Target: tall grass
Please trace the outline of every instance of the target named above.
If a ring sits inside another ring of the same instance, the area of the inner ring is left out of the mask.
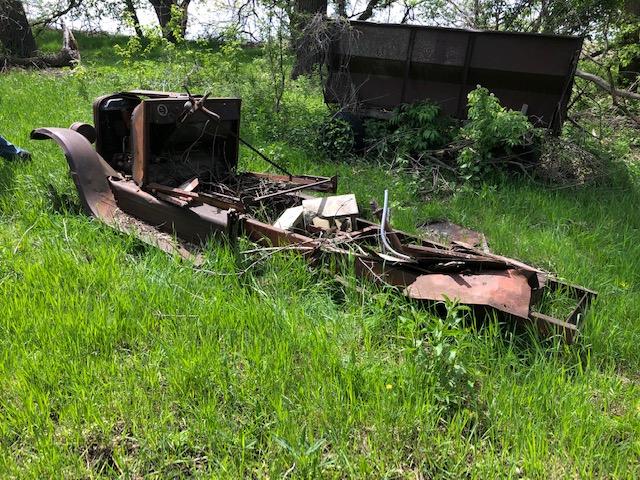
[[[241,75],[227,84],[211,70],[200,71],[196,87],[244,97],[244,130],[257,144],[300,173],[340,174],[342,192],[354,191],[363,204],[390,187],[395,203],[394,224],[412,230],[428,218],[444,217],[485,232],[494,250],[558,272],[561,277],[598,289],[600,297],[584,321],[582,338],[574,347],[511,331],[513,326],[490,319],[478,325],[459,319],[465,313],[452,304],[444,321],[390,291],[359,285],[343,286],[292,255],[275,255],[240,277],[234,253],[221,242],[206,248],[206,274],[79,214],[79,205],[62,152],[53,143],[28,141],[30,129],[40,126],[66,126],[75,121],[91,121],[91,100],[98,95],[131,87],[180,89],[181,74],[194,66],[188,57],[169,65],[156,59],[126,66],[110,53],[110,42],[79,38],[86,63],[79,72],[10,72],[0,76],[0,132],[35,154],[32,163],[0,163],[0,476],[5,477],[250,477],[493,478],[636,477],[640,474],[639,402],[640,284],[640,199],[637,181],[624,170],[613,173],[609,181],[583,189],[551,190],[526,181],[508,180],[425,202],[402,176],[363,162],[333,164],[306,146],[305,139],[273,132],[268,103],[251,90],[263,80],[259,53],[239,57]],[[316,85],[293,85],[287,99],[297,127],[321,121],[324,107]],[[243,152],[243,167],[265,168],[257,159]]]

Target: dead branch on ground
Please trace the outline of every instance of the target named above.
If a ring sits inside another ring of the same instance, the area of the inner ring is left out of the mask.
[[[79,63],[81,58],[77,42],[70,29],[65,27],[63,35],[63,44],[61,49],[58,53],[52,54],[41,54],[36,56],[23,58],[8,56],[0,56],[0,70],[4,70],[12,67],[35,68],[41,69],[46,68],[50,68],[73,67]]]

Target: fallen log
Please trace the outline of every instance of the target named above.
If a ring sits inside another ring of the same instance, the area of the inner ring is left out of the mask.
[[[10,56],[0,56],[0,71],[12,67],[35,68],[41,69],[44,68],[50,68],[73,67],[79,63],[81,59],[80,53],[77,42],[70,29],[65,27],[63,35],[63,44],[61,49],[58,53],[52,54],[43,54],[36,56],[22,58]]]

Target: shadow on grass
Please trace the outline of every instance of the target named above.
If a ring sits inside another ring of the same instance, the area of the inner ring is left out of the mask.
[[[589,183],[582,185],[564,188],[547,185],[541,187],[565,201],[582,205],[596,204],[600,206],[602,201],[614,203],[619,203],[622,199],[626,205],[638,205],[640,201],[640,192],[637,184],[634,180],[628,166],[622,162],[605,159],[602,164],[603,174]],[[621,213],[629,213],[626,208],[611,209],[608,213],[614,216]],[[633,218],[640,218],[634,215]]]
[[[13,186],[15,175],[15,169],[18,168],[25,163],[25,161],[19,160],[9,161],[0,156],[0,200],[2,200],[13,195]]]
[[[81,215],[84,213],[76,194],[73,195],[58,191],[58,189],[53,184],[49,183],[46,185],[47,191],[47,199],[49,204],[54,212],[75,215]]]

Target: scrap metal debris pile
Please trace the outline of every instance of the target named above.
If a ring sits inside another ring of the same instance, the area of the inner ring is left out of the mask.
[[[400,287],[409,298],[431,302],[454,299],[482,310],[492,310],[526,322],[534,322],[541,330],[562,332],[569,341],[574,339],[580,318],[596,294],[582,287],[566,284],[531,266],[489,252],[485,245],[480,247],[452,239],[447,243],[425,239],[392,229],[389,222],[390,209],[386,191],[382,208],[372,207],[380,223],[362,218],[355,195],[336,195],[337,178],[291,174],[245,142],[239,135],[240,100],[212,98],[161,92],[131,91],[99,98],[94,104],[94,126],[74,123],[70,128],[38,128],[31,133],[34,139],[54,139],[64,150],[85,211],[117,229],[133,232],[163,249],[183,252],[166,237],[149,234],[161,229],[189,242],[202,242],[215,233],[224,233],[232,240],[241,234],[258,243],[297,249],[314,261],[326,256],[354,260],[356,274],[378,283]],[[280,170],[281,174],[237,172],[240,142]],[[572,310],[563,321],[541,312],[545,297],[560,291],[572,301]]]

